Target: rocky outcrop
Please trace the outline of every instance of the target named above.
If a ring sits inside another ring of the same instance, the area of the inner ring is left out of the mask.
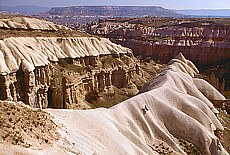
[[[215,75],[220,82],[218,84],[211,82],[219,91],[228,90],[230,86],[228,81],[229,73],[228,67],[221,69],[220,65],[224,62],[228,62],[230,58],[230,23],[224,19],[219,19],[220,21],[210,18],[208,22],[204,19],[173,19],[167,18],[161,19],[148,17],[150,18],[137,18],[126,20],[128,19],[101,20],[100,23],[91,25],[86,28],[89,33],[96,34],[110,38],[111,41],[121,45],[132,49],[134,54],[144,59],[150,57],[159,62],[165,63],[180,53],[181,53],[194,62],[207,76],[211,75],[210,71],[203,71],[210,65],[217,64],[218,71],[215,71]]]
[[[79,102],[79,98],[83,99],[87,93],[93,90],[97,90],[101,92],[108,90],[113,86],[120,88],[124,87],[130,84],[130,80],[134,74],[139,74],[139,68],[138,61],[125,65],[120,58],[127,57],[132,58],[133,56],[131,50],[115,44],[106,39],[102,38],[58,38],[52,37],[48,38],[36,37],[38,38],[23,37],[15,38],[11,37],[0,41],[0,56],[1,60],[0,69],[1,77],[0,90],[0,100],[21,101],[33,107],[39,107],[44,108],[48,107],[61,108],[67,108]],[[107,58],[110,60],[115,59],[118,63],[106,62]],[[106,60],[102,62],[102,58]]]
[[[194,78],[198,71],[191,61],[186,60],[181,54],[178,57],[170,61],[167,68],[154,78],[141,89],[140,94],[115,106],[108,109],[101,108],[93,110],[81,111],[75,111],[73,110],[65,111],[50,109],[46,110],[53,115],[55,120],[63,125],[63,129],[69,133],[63,132],[60,134],[73,145],[68,146],[70,150],[85,154],[106,154],[110,152],[117,154],[189,154],[187,149],[181,149],[181,143],[187,144],[185,141],[192,143],[199,150],[201,154],[213,155],[224,154],[228,154],[224,149],[220,143],[218,136],[214,134],[224,129],[215,115],[218,111],[214,108],[212,103],[207,99],[221,100],[225,100],[224,96],[220,94],[217,90],[208,83],[200,79]]]
[[[226,25],[213,22],[199,21],[193,21],[188,19],[184,21],[178,22],[173,19],[165,19],[165,23],[167,23],[170,25],[163,25],[158,27],[145,26],[149,24],[154,24],[158,22],[158,18],[149,18],[143,19],[136,18],[140,20],[139,24],[134,24],[135,21],[125,22],[107,21],[103,21],[97,25],[93,25],[87,28],[88,32],[105,36],[109,38],[114,42],[122,45],[132,49],[135,55],[140,55],[144,57],[150,56],[157,60],[158,59],[165,63],[167,62],[179,53],[182,53],[196,64],[200,66],[200,65],[209,64],[218,61],[225,60],[230,58],[230,51],[229,53],[230,45],[230,27],[227,23]],[[148,19],[148,22],[144,21]],[[159,22],[163,22],[160,20],[159,18]]]
[[[122,41],[110,39],[117,43],[130,48],[134,50],[134,54],[138,55],[142,55],[143,57],[147,57],[149,56],[157,60],[158,58],[162,62],[164,63],[168,61],[177,54],[182,53],[194,61],[197,65],[201,66],[207,64],[213,63],[219,61],[229,59],[230,57],[229,51],[230,47],[228,44],[228,46],[223,43],[222,47],[217,45],[218,44],[217,42],[215,46],[208,42],[204,42],[196,45],[193,44],[189,45],[190,43],[187,45],[185,44],[191,41],[187,40],[180,40],[180,42],[179,43],[172,40],[168,40],[163,43],[156,43],[145,41],[139,41],[131,39],[132,40],[126,40]],[[175,42],[172,45],[171,42]]]
[[[168,17],[177,17],[181,16],[180,14],[176,14],[174,11],[170,10],[157,6],[73,6],[69,7],[55,7],[46,12],[36,15],[37,17],[41,17],[55,23],[61,24],[73,29],[77,29],[82,27],[84,25],[88,25],[88,24],[93,22],[97,22],[106,18],[115,17],[143,17],[147,16]]]
[[[81,58],[83,64],[95,63],[94,58],[89,58],[94,57],[111,54],[114,55],[118,55],[121,53],[132,53],[130,49],[115,44],[104,38],[83,37],[83,38],[78,37],[74,38],[69,37],[69,38],[44,37],[38,37],[34,38],[26,37],[20,37],[18,38],[13,37],[0,40],[0,47],[1,51],[0,56],[1,63],[0,68],[0,74],[8,74],[12,72],[19,70],[20,66],[25,69],[31,69],[30,65],[35,67],[42,66],[47,66],[51,62],[58,62],[59,59],[64,59],[68,58],[70,61],[78,58],[89,57],[84,60]],[[21,63],[23,59],[24,63]],[[29,72],[32,70],[28,70]],[[90,64],[95,65],[97,64]]]
[[[0,19],[0,28],[7,29],[17,29],[34,30],[41,30],[52,31],[56,31],[62,29],[68,29],[68,28],[61,25],[58,25],[51,22],[35,18],[23,17],[11,17],[13,18],[4,19]]]
[[[215,88],[205,81],[194,77],[198,71],[191,61],[187,60],[181,54],[169,62],[167,67],[141,89],[140,94],[110,108],[101,108],[90,110],[80,110],[46,109],[45,111],[53,116],[53,121],[60,126],[58,128],[59,134],[55,133],[56,128],[49,120],[50,118],[38,111],[33,111],[28,108],[24,108],[24,112],[29,111],[34,114],[29,116],[38,116],[39,119],[33,119],[23,118],[28,121],[28,125],[34,122],[38,122],[38,128],[32,127],[32,132],[23,128],[25,132],[20,128],[19,132],[16,136],[28,133],[32,142],[34,136],[32,135],[36,132],[38,139],[33,141],[32,147],[24,148],[18,145],[22,145],[29,140],[17,141],[16,145],[7,144],[6,139],[0,145],[1,153],[16,154],[20,153],[27,154],[106,154],[110,153],[117,154],[190,154],[193,152],[208,155],[229,155],[221,145],[218,133],[224,129],[215,114],[219,112],[213,106],[209,99],[214,100],[225,100],[225,97],[218,92]],[[7,104],[1,107],[8,111],[2,112],[14,121],[14,117],[6,113],[12,113],[10,108],[6,108]],[[19,109],[17,103],[13,110],[19,114],[22,108]],[[39,137],[41,134],[46,136],[44,140]],[[101,72],[102,77],[107,75]],[[44,142],[51,145],[42,145]],[[11,138],[13,134],[6,135]],[[15,127],[21,127],[21,123]],[[15,138],[9,141],[16,141]],[[27,116],[24,113],[22,117]],[[44,133],[40,131],[48,131]]]
[[[104,94],[116,94],[120,87],[125,89],[118,92],[121,94],[131,95],[135,95],[138,90],[147,80],[151,78],[152,72],[147,73],[140,68],[140,63],[133,55],[131,50],[113,43],[107,39],[90,35],[69,29],[63,26],[57,25],[53,23],[33,18],[11,15],[2,15],[0,20],[1,22],[0,30],[2,34],[0,41],[0,59],[2,63],[0,65],[0,100],[21,101],[33,107],[37,107],[44,108],[48,107],[59,108],[74,108],[78,109],[95,108],[95,105],[90,104],[87,100],[93,92],[100,93],[100,96]],[[146,65],[146,71],[151,66],[155,73],[155,69],[160,70],[159,66],[153,63],[150,65]],[[110,106],[119,103],[117,101],[110,105]],[[125,87],[131,91],[127,92]],[[101,106],[100,102],[97,106]],[[108,101],[102,100],[106,103]],[[122,97],[119,101],[123,100]]]

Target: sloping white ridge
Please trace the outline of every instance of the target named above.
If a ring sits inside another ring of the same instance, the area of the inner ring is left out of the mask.
[[[62,25],[58,25],[51,22],[39,19],[26,17],[11,17],[13,18],[1,19],[0,20],[0,28],[11,29],[23,29],[28,30],[26,29],[33,30],[48,30],[55,31],[61,29],[70,29]]]
[[[0,41],[0,74],[7,74],[18,71],[21,65],[25,70],[32,71],[34,67],[47,65],[51,62],[57,62],[61,58],[78,58],[88,56],[96,56],[108,54],[131,53],[131,50],[129,49],[113,43],[107,39],[103,38],[87,37],[70,37],[66,38],[50,37],[10,37]]]
[[[167,146],[174,151],[173,154],[185,154],[178,144],[177,138],[183,139],[192,143],[200,150],[202,154],[209,155],[228,154],[222,147],[218,139],[214,134],[214,130],[224,130],[214,113],[218,112],[204,95],[206,95],[214,100],[225,100],[224,96],[220,94],[217,90],[208,83],[193,77],[199,72],[194,65],[180,54],[177,58],[170,61],[168,67],[156,77],[143,87],[140,94],[111,108],[107,109],[101,108],[93,110],[82,111],[68,110],[46,110],[54,116],[55,121],[63,125],[63,129],[67,131],[67,135],[63,130],[62,134],[68,141],[75,144],[73,148],[83,154],[132,154],[159,154],[149,146],[156,145],[160,145],[163,141],[163,145]],[[199,85],[203,85],[203,89],[201,94]],[[144,112],[142,110],[146,108],[149,109]]]
[[[214,100],[225,100],[224,96],[220,94],[217,90],[208,83],[193,76],[199,72],[193,64],[180,55],[177,58],[170,61],[168,67],[144,86],[138,95],[108,109],[102,108],[91,110],[79,110],[47,109],[46,111],[50,113],[54,117],[54,121],[61,126],[59,131],[62,135],[62,139],[55,143],[52,147],[41,150],[25,149],[19,151],[16,149],[11,149],[12,152],[16,151],[26,154],[77,154],[77,153],[89,155],[95,154],[100,155],[153,155],[166,150],[160,150],[159,146],[162,145],[170,150],[174,150],[172,154],[186,154],[179,146],[178,138],[183,139],[194,144],[199,149],[203,155],[228,155],[221,145],[218,138],[214,134],[214,130],[224,130],[214,113],[218,112],[213,106],[211,102],[207,99],[205,95]],[[153,145],[159,148],[155,151]]]

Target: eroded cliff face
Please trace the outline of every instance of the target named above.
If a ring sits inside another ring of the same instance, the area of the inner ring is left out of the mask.
[[[221,24],[217,23],[214,19],[210,21],[200,20],[202,21],[197,20],[197,21],[190,19],[182,21],[178,21],[174,19],[166,19],[161,26],[146,26],[159,22],[164,19],[146,18],[147,19],[139,18],[141,19],[136,19],[130,19],[125,22],[116,22],[116,20],[110,21],[103,21],[97,25],[93,25],[88,28],[88,32],[108,37],[112,41],[132,49],[135,55],[141,55],[144,57],[150,56],[157,60],[158,59],[163,62],[167,62],[179,53],[182,53],[188,58],[198,65],[202,65],[212,63],[218,61],[225,60],[230,58],[230,28],[229,24]],[[168,20],[171,22],[166,22]]]
[[[71,38],[39,37],[35,38],[31,37],[18,37],[20,38],[11,37],[0,41],[0,55],[1,60],[0,69],[1,75],[0,92],[0,100],[21,101],[33,107],[39,107],[44,108],[48,107],[59,108],[72,108],[77,107],[79,102],[84,102],[86,94],[94,90],[100,92],[106,92],[113,91],[114,86],[118,89],[134,85],[132,79],[135,75],[146,80],[142,69],[140,69],[140,63],[133,55],[131,50],[115,44],[104,38]],[[90,105],[83,104],[81,108],[90,108]],[[134,86],[137,92],[135,84]]]
[[[219,134],[223,127],[215,115],[218,111],[213,106],[211,100],[226,101],[225,97],[204,80],[194,77],[199,71],[192,62],[185,59],[181,53],[169,62],[168,66],[142,88],[139,95],[110,108],[100,108],[93,110],[80,111],[59,109],[59,110],[50,109],[46,110],[52,115],[55,122],[62,125],[59,129],[61,137],[54,140],[55,134],[42,134],[45,140],[39,141],[42,132],[56,132],[56,127],[43,115],[39,114],[39,110],[31,115],[32,110],[28,108],[24,109],[11,105],[13,103],[1,102],[3,110],[2,116],[8,119],[6,124],[0,123],[8,129],[2,133],[4,138],[0,146],[0,150],[8,153],[35,154],[39,153],[52,154],[73,154],[82,153],[86,154],[116,152],[120,154],[158,154],[164,153],[186,154],[188,150],[180,146],[182,144],[188,145],[187,141],[192,143],[191,147],[197,147],[202,154],[228,154],[222,147],[219,141]],[[91,37],[47,37],[4,37],[0,42],[0,99],[5,100],[16,101],[15,106],[22,101],[33,107],[73,108],[84,109],[90,108],[90,104],[79,104],[88,100],[101,98],[101,92],[105,93],[109,92],[111,96],[116,98],[114,89],[128,89],[136,91],[141,82],[145,83],[147,79],[158,72],[162,67],[152,61],[148,62],[140,62],[133,55],[130,49],[117,45],[106,39]],[[24,149],[19,146],[9,146],[9,142],[29,147],[34,145],[24,145],[24,141],[19,141],[15,137],[22,139],[22,134],[33,136],[36,147]],[[16,120],[14,110],[26,113]],[[23,117],[28,117],[23,121],[27,126],[15,125]],[[51,140],[54,144],[43,147],[41,143],[47,143]],[[28,121],[32,115],[37,115],[39,121],[33,119]],[[28,123],[33,126],[27,130]],[[32,135],[38,133],[37,138]]]
[[[107,154],[111,152],[114,154],[172,154],[179,155],[190,154],[221,155],[228,155],[227,151],[222,146],[223,142],[219,137],[224,128],[216,116],[218,112],[210,100],[219,100],[226,101],[225,97],[206,81],[196,77],[198,70],[192,62],[186,59],[180,54],[169,62],[166,68],[142,87],[139,94],[110,108],[99,108],[91,110],[79,110],[47,109],[43,110],[47,112],[52,116],[54,123],[61,124],[58,128],[59,134],[53,134],[56,129],[52,127],[48,117],[47,122],[44,122],[44,115],[40,115],[38,110],[32,113],[39,116],[39,123],[46,124],[43,127],[39,125],[39,129],[46,132],[46,128],[51,126],[52,133],[42,133],[47,140],[50,137],[49,141],[45,141],[47,147],[42,147],[44,143],[40,138],[41,134],[39,132],[37,138],[26,150],[18,145],[14,146],[8,143],[14,144],[15,139],[11,140],[12,134],[8,136],[1,134],[5,137],[0,145],[0,150],[5,153],[11,149],[12,154],[20,153],[29,154],[37,154],[41,153],[50,154],[85,154]],[[32,134],[30,130],[22,131],[18,133],[24,137],[25,133],[31,135],[38,131],[32,126]],[[4,106],[13,107],[11,103],[4,102]],[[18,144],[23,146],[25,142],[31,142],[26,139]],[[11,108],[6,108],[7,113],[12,113]],[[19,105],[16,103],[15,109],[19,109]],[[34,121],[28,121],[29,126],[30,124]],[[24,112],[29,108],[23,108]],[[3,114],[9,116],[5,111]],[[119,71],[119,74],[123,75],[123,73]],[[38,119],[31,119],[37,121]],[[228,141],[225,146],[229,143]]]
[[[90,33],[108,37],[113,42],[132,49],[134,54],[140,56],[142,58],[150,57],[158,61],[165,63],[174,57],[179,53],[181,53],[194,62],[202,72],[207,76],[205,78],[215,86],[221,92],[225,91],[228,97],[230,84],[229,83],[229,67],[220,68],[224,62],[226,67],[227,63],[230,59],[230,23],[228,19],[183,19],[161,18],[148,17],[144,18],[130,18],[107,20],[102,20],[98,23],[88,26],[86,30]],[[217,78],[214,83],[213,80],[208,80],[212,78],[212,69],[207,66],[212,66],[212,68],[218,68],[218,71],[214,71]]]
[[[47,21],[39,19],[27,17],[1,14],[0,19],[0,32],[1,36],[0,43],[0,99],[14,101],[22,101],[30,106],[44,108],[48,107],[59,108],[69,108],[86,109],[95,107],[88,102],[99,100],[96,107],[102,107],[101,101],[110,103],[106,107],[116,104],[136,94],[139,88],[160,70],[161,66],[150,62],[148,66],[144,63],[140,63],[133,55],[132,50],[113,43],[107,39],[72,30],[66,27]],[[104,100],[103,94],[108,94],[107,96],[119,98],[116,102],[109,102],[114,99]],[[117,96],[118,91],[123,95]]]

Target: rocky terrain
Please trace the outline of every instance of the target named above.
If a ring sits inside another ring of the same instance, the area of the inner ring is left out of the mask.
[[[158,64],[150,57],[144,53],[142,57],[135,57],[132,50],[112,42],[104,38],[72,30],[41,19],[21,16],[1,15],[0,21],[1,25],[0,54],[0,126],[0,154],[106,154],[110,153],[119,154],[214,154],[228,154],[229,148],[229,114],[229,101],[217,90],[203,79],[195,65],[180,53],[169,61],[167,65]],[[226,63],[218,64],[223,70],[223,77],[228,67]],[[218,70],[214,63],[212,67],[213,74]],[[209,80],[217,84],[215,75]],[[124,41],[123,38],[112,38],[116,41]],[[99,33],[95,29],[91,26],[90,31]],[[123,26],[130,26],[127,22]],[[171,19],[166,22],[171,23]]]
[[[20,29],[31,30],[41,30],[52,31],[56,31],[60,29],[69,29],[61,25],[57,25],[51,22],[39,19],[34,18],[22,17],[18,16],[20,17],[14,17],[5,19],[3,18],[0,19],[0,28],[3,29]]]
[[[112,42],[120,44],[133,50],[134,55],[138,55],[142,58],[150,57],[157,61],[165,63],[171,59],[180,52],[195,63],[200,68],[203,73],[208,73],[207,76],[210,76],[212,72],[210,67],[209,70],[205,71],[210,66],[220,69],[223,71],[214,73],[219,81],[217,88],[222,91],[220,88],[225,83],[224,89],[229,91],[229,68],[227,63],[230,59],[230,20],[228,19],[215,18],[209,19],[201,18],[203,19],[167,18],[145,17],[146,18],[118,18],[102,20],[98,23],[93,24],[84,28],[83,29],[92,34],[96,34],[101,36],[108,37]],[[226,66],[224,70],[219,66]]]
[[[50,10],[46,12],[49,15],[70,16],[98,16],[117,17],[133,17],[148,16],[146,15],[153,16],[167,16],[180,15],[174,12],[174,11],[157,6],[72,6],[70,7],[55,7]]]
[[[208,154],[224,154],[228,154],[222,146],[219,139],[221,135],[222,130],[228,130],[227,126],[222,126],[216,115],[218,112],[210,100],[216,100],[225,102],[225,97],[219,93],[216,89],[204,80],[194,77],[199,72],[190,60],[186,60],[181,54],[170,61],[165,69],[143,87],[138,95],[110,108],[100,108],[92,110],[86,110],[82,111],[76,110],[50,109],[44,110],[52,116],[55,123],[59,126],[58,130],[60,137],[51,141],[52,145],[48,144],[40,149],[31,147],[25,149],[19,145],[15,145],[11,147],[7,147],[7,142],[3,141],[0,145],[0,149],[3,154],[55,154],[58,150],[58,154],[107,154],[108,152],[116,154]],[[19,105],[16,103],[16,110]],[[221,119],[225,118],[224,114]],[[42,144],[38,144],[40,147]]]
[[[75,32],[63,26],[53,24],[53,23],[33,18],[23,17],[12,17],[14,18],[1,19],[2,25],[2,29],[11,31],[11,29],[18,33],[6,34],[0,41],[0,59],[2,63],[0,65],[0,76],[1,80],[0,87],[0,99],[12,101],[21,101],[33,107],[37,107],[44,108],[48,107],[57,108],[77,108],[79,109],[106,106],[106,102],[112,100],[111,96],[124,96],[119,100],[111,103],[115,104],[136,94],[141,86],[161,69],[163,65],[158,65],[155,63],[141,63],[133,55],[131,50],[115,44],[106,39]],[[97,99],[96,105],[91,105],[89,102],[95,101]],[[59,36],[65,31],[65,36]],[[31,36],[25,36],[31,33]],[[125,89],[120,91],[121,87]],[[68,36],[70,32],[71,36]],[[107,100],[102,99],[107,98]]]
[[[147,17],[145,18],[134,18],[114,19],[102,20],[101,22],[88,27],[87,29],[89,33],[96,34],[108,37],[113,41],[121,44],[132,49],[133,49],[135,55],[141,55],[144,57],[151,56],[164,62],[166,62],[173,58],[176,55],[181,52],[198,65],[203,64],[207,64],[218,61],[223,60],[230,58],[229,52],[230,22],[228,19],[215,19],[211,19],[207,20],[203,19],[184,19],[162,18],[155,18]]]
[[[0,143],[4,145],[18,145],[22,146],[26,148],[32,147],[36,148],[40,148],[40,149],[46,145],[52,144],[52,142],[57,140],[60,138],[60,134],[57,131],[57,125],[52,121],[51,116],[46,113],[47,112],[42,111],[39,109],[32,109],[32,108],[27,106],[26,107],[24,103],[18,103],[6,101],[0,101]],[[0,155],[2,151],[1,149],[0,153]]]

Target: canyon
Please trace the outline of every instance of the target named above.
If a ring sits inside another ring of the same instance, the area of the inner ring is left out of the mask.
[[[99,35],[107,37],[112,41],[133,49],[134,55],[140,55],[144,57],[148,57],[149,56],[155,59],[158,59],[165,63],[167,62],[179,53],[181,53],[194,62],[198,66],[212,63],[218,61],[225,60],[230,58],[229,50],[230,46],[230,25],[228,20],[222,22],[226,22],[226,24],[222,24],[220,20],[215,22],[215,19],[210,19],[206,21],[201,19],[186,19],[180,18],[176,19],[172,18],[159,18],[147,17],[145,18],[134,18],[114,19],[102,20],[98,23],[91,25],[85,29],[90,33]]]
[[[136,85],[132,82],[133,77],[137,76],[141,77],[146,82],[143,71],[140,67],[140,62],[133,55],[130,49],[117,45],[106,39],[93,36],[83,37],[79,36],[71,37],[53,37],[49,36],[39,37],[22,37],[7,37],[0,40],[0,59],[2,63],[0,65],[1,80],[0,89],[0,100],[21,101],[33,107],[45,108],[49,107],[56,108],[69,108],[83,104],[83,108],[90,108],[90,106],[84,103],[86,95],[93,91],[102,92],[114,92],[114,87],[119,88],[129,87],[136,92],[138,91]],[[44,21],[38,22],[38,19],[32,19],[17,17],[7,20],[1,20],[3,29],[22,29],[30,31],[32,29],[38,31],[57,31],[60,29],[64,29],[68,30],[68,28]],[[156,71],[159,66],[155,65]]]
[[[213,105],[211,101],[226,101],[226,98],[211,85],[202,79],[195,77],[199,72],[193,63],[185,58],[181,53],[178,56],[171,60],[163,70],[156,76],[142,87],[138,95],[109,108],[99,108],[91,110],[51,109],[47,109],[40,111],[35,109],[31,109],[22,104],[7,101],[1,102],[1,107],[6,109],[2,112],[12,118],[12,114],[8,115],[11,110],[29,112],[35,116],[39,116],[40,119],[33,118],[34,122],[39,122],[37,130],[33,125],[31,120],[28,124],[32,130],[19,131],[22,141],[12,139],[12,134],[5,134],[1,132],[2,138],[19,145],[9,145],[6,140],[0,143],[0,148],[1,152],[9,154],[100,154],[106,154],[109,152],[121,154],[187,154],[195,153],[200,154],[214,155],[218,154],[223,155],[228,155],[228,153],[223,147],[220,141],[221,132],[225,129],[216,116],[219,112]],[[39,129],[44,130],[50,129],[53,132],[39,132]],[[34,132],[39,133],[38,139],[31,141],[37,137],[33,136]],[[31,137],[28,139],[23,139],[27,133]],[[10,120],[10,124],[14,123],[14,120]],[[40,136],[46,136],[44,140]],[[25,113],[24,115],[18,117],[25,117]],[[46,116],[47,120],[43,120]],[[56,123],[58,127],[54,127]],[[23,147],[19,144],[27,146]]]
[[[209,66],[214,66],[212,69],[209,67],[209,70],[213,70],[215,75],[220,82],[217,87],[221,92],[221,85],[225,84],[224,88],[228,91],[230,86],[229,79],[229,70],[228,63],[230,59],[230,24],[229,19],[213,18],[170,18],[148,17],[144,17],[142,18],[108,18],[92,24],[81,29],[87,32],[109,38],[113,42],[132,49],[135,56],[139,56],[139,58],[144,59],[149,56],[157,62],[167,63],[167,62],[180,53],[190,60],[200,69],[202,73],[208,73],[207,76],[211,75],[212,71],[205,71]],[[218,66],[223,66],[223,68],[218,67],[221,71],[217,71]]]
[[[200,65],[228,61],[228,44],[229,30],[228,26],[221,27],[224,31],[210,31],[201,23],[196,23],[197,27],[193,28],[187,28],[190,23],[177,20],[172,22],[171,19],[162,23],[170,25],[166,27],[155,21],[148,23],[149,17],[143,18],[147,24],[158,24],[158,28],[139,26],[139,20],[134,19],[131,24],[127,22],[117,23],[112,19],[106,23],[94,24],[81,29],[92,34],[80,32],[42,19],[20,16],[7,16],[1,15],[0,22],[0,109],[0,151],[4,154],[106,154],[110,153],[127,154],[192,154],[190,153],[213,155],[219,154],[228,155],[228,146],[229,124],[225,124],[229,117],[228,112],[229,100],[214,87],[203,79],[196,65]],[[186,52],[185,48],[196,46],[198,50],[205,51],[206,44],[220,48],[220,53],[208,53],[213,55],[210,60],[207,55],[198,56],[196,52]],[[165,51],[162,47],[175,46],[174,52]],[[184,55],[191,58],[195,63],[185,58]],[[218,85],[214,76],[210,79]],[[150,49],[156,46],[159,51]],[[155,62],[167,62],[167,64],[160,64]],[[225,74],[229,70],[223,70]],[[189,41],[184,41],[185,37]]]

